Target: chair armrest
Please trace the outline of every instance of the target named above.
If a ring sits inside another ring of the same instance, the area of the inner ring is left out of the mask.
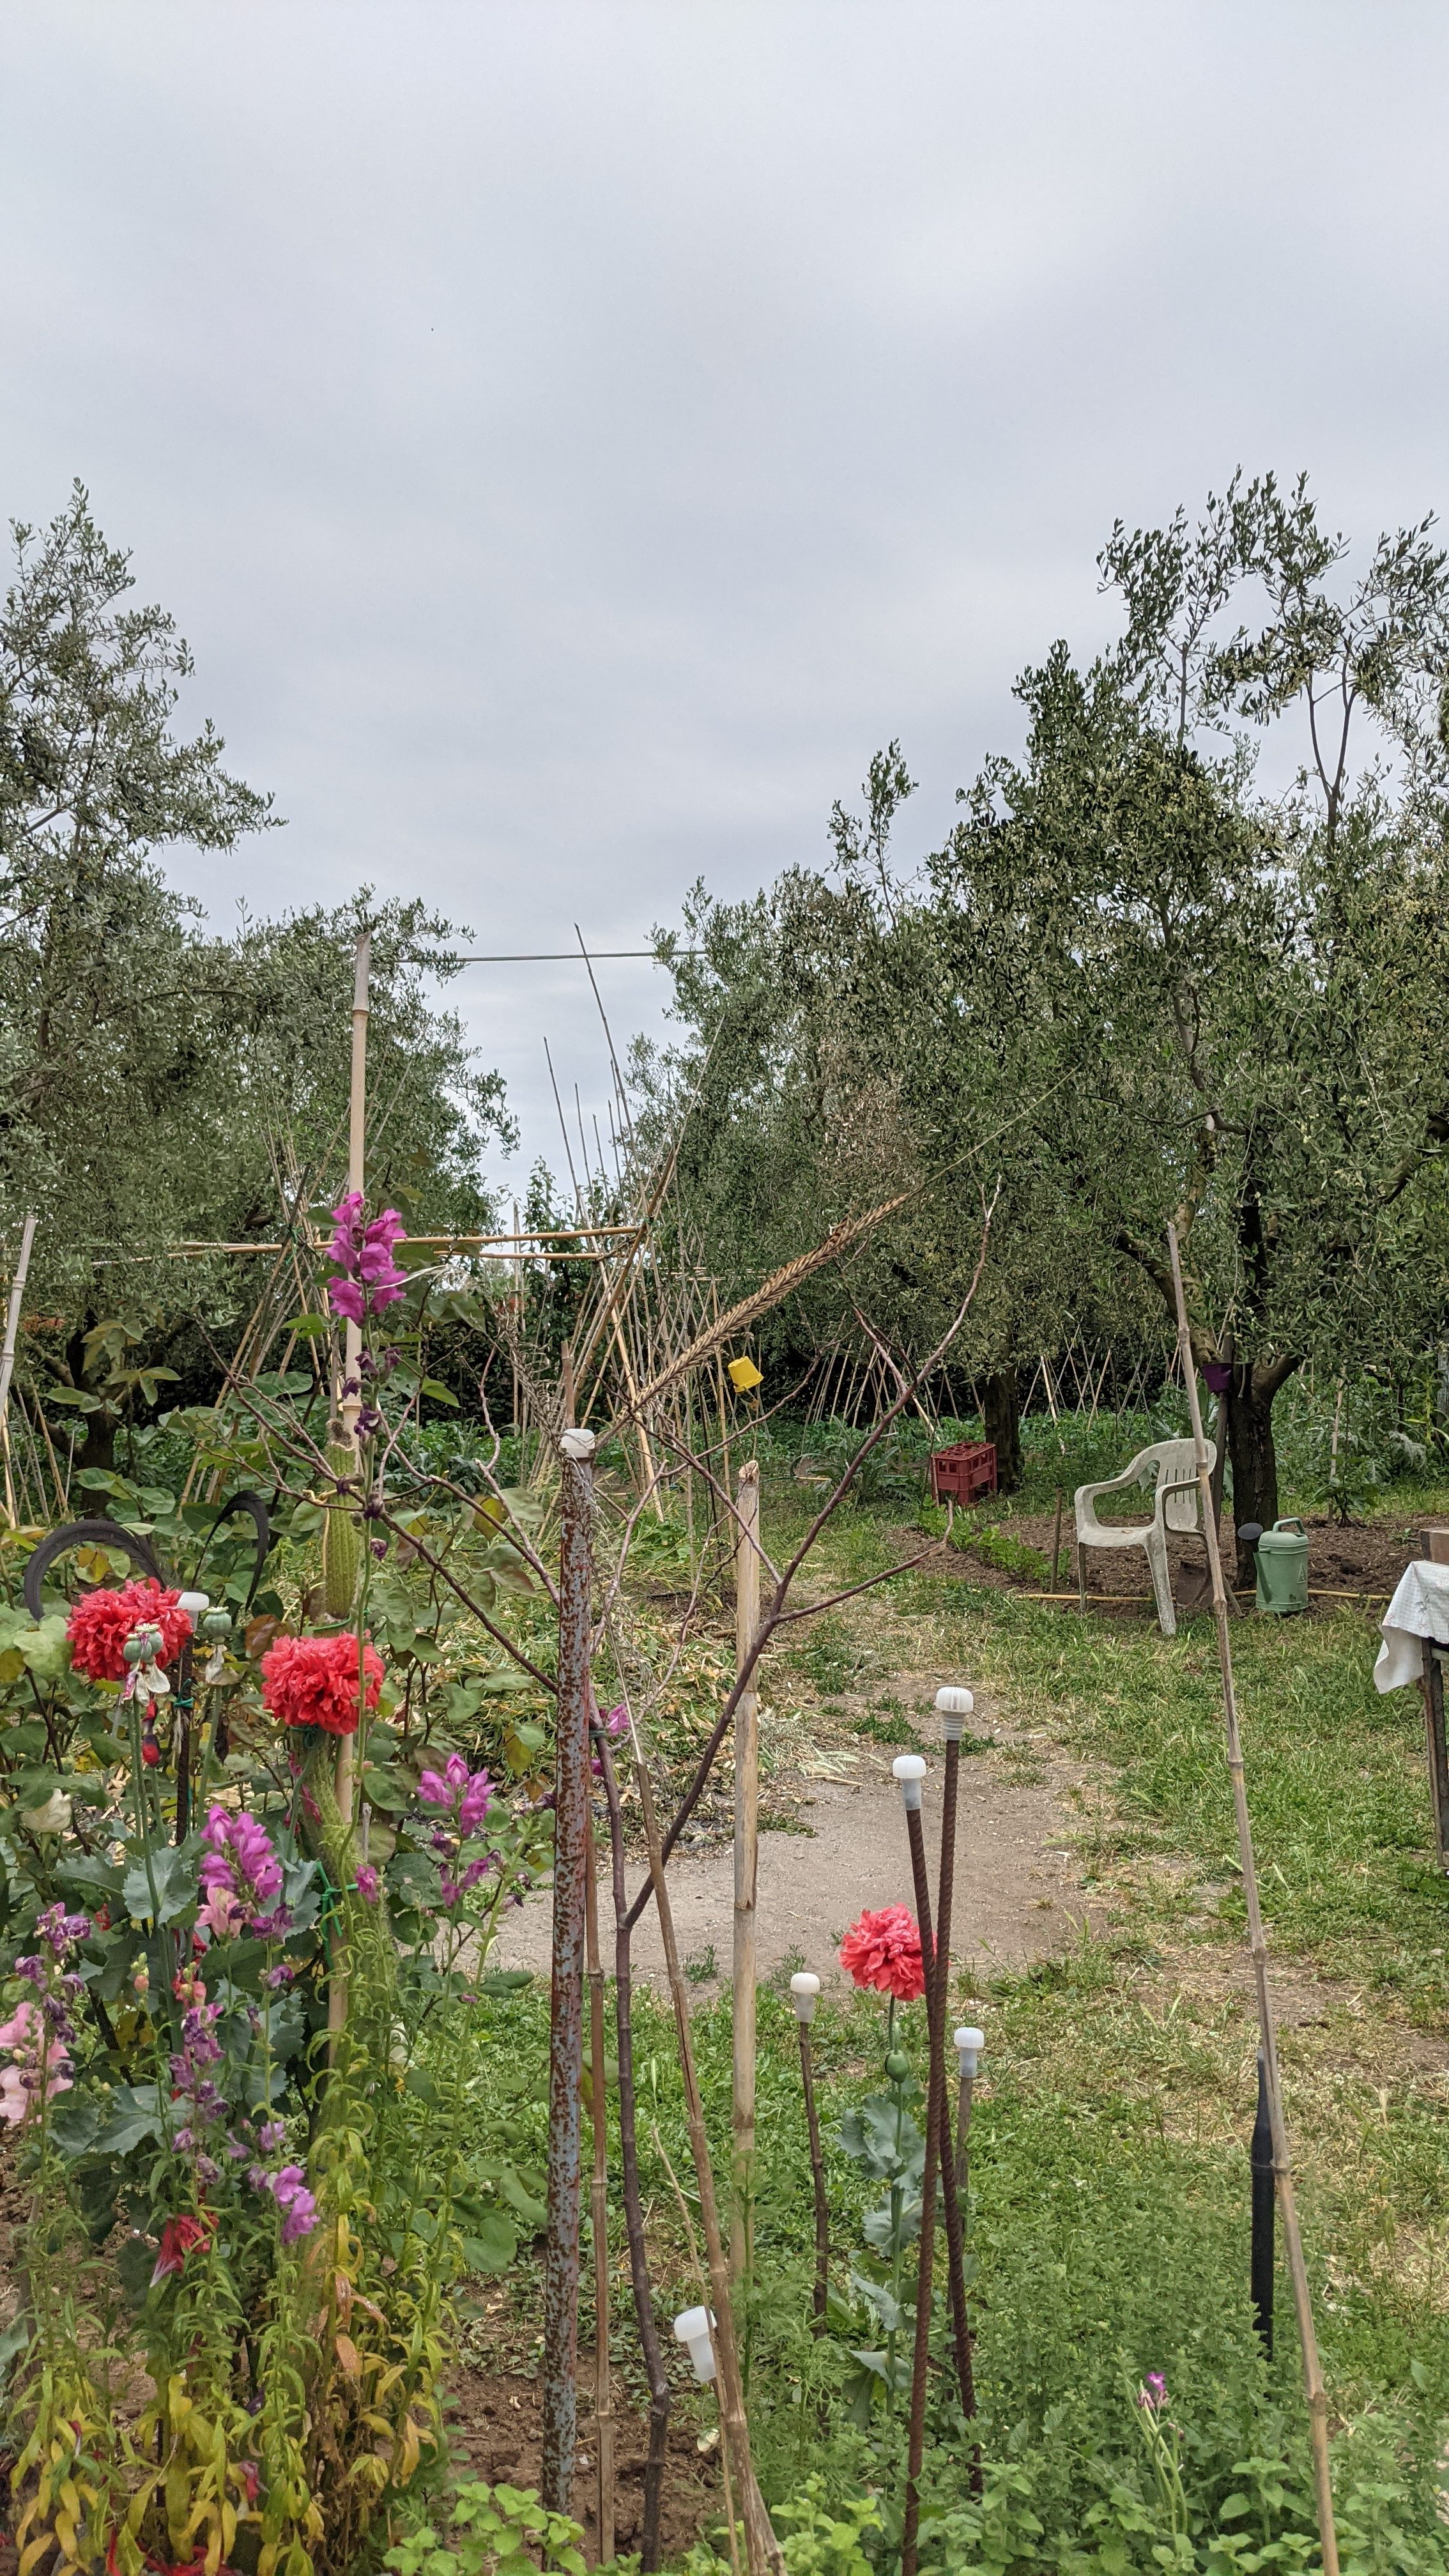
[[[1186,1477],[1159,1480],[1154,1503],[1154,1520],[1165,1528],[1166,1518],[1165,1505],[1174,1494],[1193,1493],[1200,1497],[1201,1490],[1198,1474],[1195,1470]]]
[[[1140,1484],[1142,1480],[1134,1465],[1114,1478],[1076,1488],[1073,1502],[1090,1501],[1098,1495],[1134,1484]]]

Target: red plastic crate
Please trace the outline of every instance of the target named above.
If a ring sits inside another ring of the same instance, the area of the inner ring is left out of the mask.
[[[933,1500],[939,1504],[949,1500],[969,1504],[997,1490],[997,1466],[995,1445],[987,1442],[961,1442],[931,1454],[931,1477]]]

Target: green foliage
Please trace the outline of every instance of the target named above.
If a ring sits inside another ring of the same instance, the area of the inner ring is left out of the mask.
[[[422,2527],[386,2553],[382,2564],[399,2576],[535,2576],[539,2565],[560,2571],[560,2576],[585,2576],[585,2561],[579,2546],[583,2530],[566,2516],[544,2509],[535,2491],[468,2480],[455,2488],[449,2500],[449,2535],[445,2545],[432,2525]]]

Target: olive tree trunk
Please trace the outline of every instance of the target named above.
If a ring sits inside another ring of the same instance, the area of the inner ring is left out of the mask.
[[[1239,1533],[1247,1522],[1269,1528],[1279,1515],[1278,1476],[1272,1414],[1275,1395],[1300,1363],[1293,1357],[1265,1362],[1235,1363],[1224,1399],[1228,1461],[1232,1472],[1234,1529]],[[1241,1589],[1253,1585],[1255,1572],[1252,1550],[1237,1537],[1237,1583]]]
[[[996,1370],[986,1381],[984,1399],[984,1436],[996,1449],[998,1491],[1005,1493],[1016,1490],[1021,1480],[1020,1399],[1018,1374],[1014,1366]]]

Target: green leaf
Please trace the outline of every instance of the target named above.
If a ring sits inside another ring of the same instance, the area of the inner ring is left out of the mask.
[[[423,1378],[418,1392],[436,1402],[441,1403],[453,1409],[458,1409],[458,1397],[440,1382],[432,1378]]]
[[[94,2142],[94,2151],[122,2157],[147,2140],[162,2138],[163,2132],[156,2085],[118,2087],[111,2099],[110,2113]]]
[[[509,2222],[497,2213],[490,2213],[462,2238],[464,2257],[471,2271],[482,2273],[499,2272],[513,2261],[517,2248],[517,2233]]]
[[[497,1998],[513,1995],[533,1983],[535,1972],[523,1969],[499,1969],[488,1972],[478,1983],[474,1990],[485,1996]]]
[[[158,1911],[154,1920],[161,1926],[181,1916],[197,1899],[194,1856],[183,1847],[161,1845],[152,1852],[150,1880],[144,1860],[135,1862],[126,1872],[122,1888],[122,1900],[131,1918],[143,1921],[152,1919],[151,1879],[155,1882]]]

